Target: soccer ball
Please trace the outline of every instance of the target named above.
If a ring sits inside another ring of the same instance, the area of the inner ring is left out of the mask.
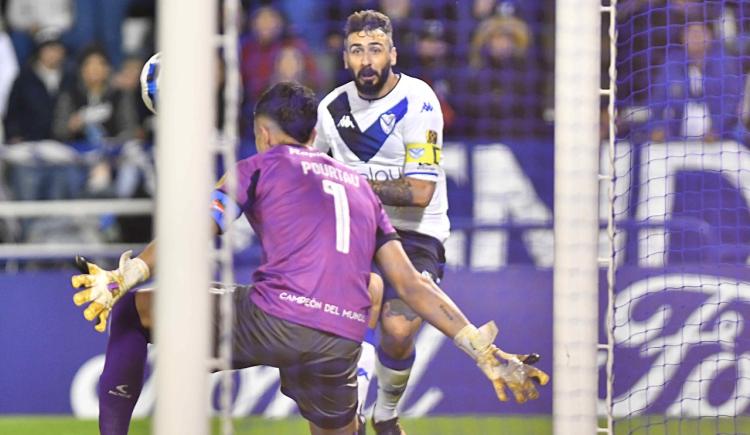
[[[141,93],[142,99],[145,105],[151,112],[156,113],[160,75],[160,53],[155,53],[145,64],[140,74]]]

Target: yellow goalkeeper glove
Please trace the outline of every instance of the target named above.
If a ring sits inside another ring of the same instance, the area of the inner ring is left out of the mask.
[[[76,293],[73,298],[74,302],[78,307],[90,301],[83,314],[87,321],[92,321],[98,317],[99,321],[94,327],[99,333],[106,330],[107,320],[114,305],[125,293],[136,285],[148,279],[150,275],[149,266],[139,258],[131,258],[132,251],[127,251],[121,255],[118,269],[111,271],[104,270],[95,264],[87,261],[82,257],[76,257],[76,262],[85,274],[72,276],[72,287],[77,288],[84,287],[84,289]]]
[[[549,382],[549,376],[544,372],[532,366],[539,358],[537,354],[523,355],[509,354],[496,347],[493,343],[498,333],[497,325],[492,321],[478,328],[471,324],[463,328],[454,338],[454,343],[474,359],[478,366],[493,384],[498,400],[507,401],[506,386],[511,390],[517,403],[524,403],[530,399],[536,399],[539,395],[534,384],[545,385]]]

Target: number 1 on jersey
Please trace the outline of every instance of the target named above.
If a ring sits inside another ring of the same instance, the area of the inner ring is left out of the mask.
[[[336,227],[336,250],[341,253],[348,254],[350,246],[350,213],[348,201],[345,188],[342,184],[337,183],[330,180],[324,179],[322,182],[324,192],[332,196],[334,200]]]

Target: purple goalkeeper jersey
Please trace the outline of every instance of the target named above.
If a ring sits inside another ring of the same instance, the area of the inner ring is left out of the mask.
[[[224,212],[237,216],[243,212],[259,237],[263,251],[262,263],[253,274],[255,291],[249,296],[266,313],[296,323],[358,341],[362,340],[367,327],[370,299],[367,288],[374,253],[382,244],[397,237],[380,202],[365,179],[349,168],[315,149],[283,145],[238,162],[236,168],[238,187],[233,201],[222,184],[214,193],[212,209],[220,226]]]

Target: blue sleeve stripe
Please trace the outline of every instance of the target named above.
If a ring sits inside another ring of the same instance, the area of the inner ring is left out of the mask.
[[[223,234],[226,230],[226,227],[223,216],[223,213],[213,208],[212,209],[212,216],[215,222],[220,229]]]
[[[226,227],[224,219],[225,214],[229,213],[230,221],[236,220],[241,214],[240,209],[235,201],[224,192],[220,190],[214,190],[211,195],[211,212],[214,220],[221,230],[222,232],[226,231]]]

